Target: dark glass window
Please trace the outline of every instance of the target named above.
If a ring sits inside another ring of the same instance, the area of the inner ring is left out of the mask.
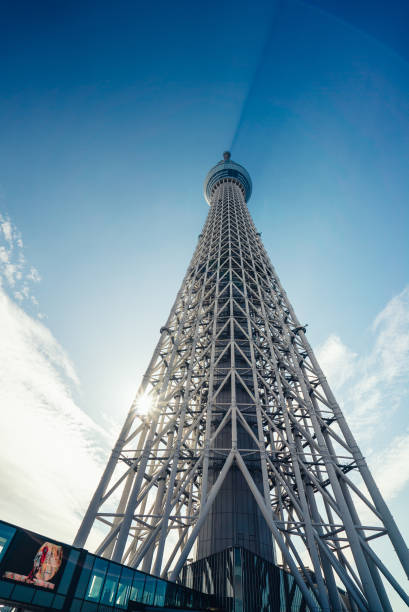
[[[22,602],[28,603],[32,600],[34,593],[35,592],[33,588],[21,585],[16,585],[12,595],[12,599],[15,600]]]
[[[146,578],[144,591],[143,598],[143,603],[149,604],[153,604],[155,592],[156,584],[157,580],[153,577],[148,575]]]
[[[157,582],[154,604],[156,606],[164,606],[166,597],[167,584],[165,581],[159,580]]]
[[[0,562],[3,557],[13,537],[16,532],[16,529],[12,527],[0,522]]]
[[[60,595],[56,595],[52,606],[54,608],[60,610],[63,608],[65,601],[65,597],[64,597]]]
[[[284,573],[281,569],[280,572],[280,610],[282,610],[285,612],[286,608],[286,599],[285,595],[284,578]]]
[[[168,583],[167,586],[165,602],[166,607],[167,606],[172,606],[175,604],[176,598],[176,592],[177,588],[176,584],[172,583]]]
[[[81,612],[96,612],[98,609],[98,603],[90,602],[88,601],[84,601],[81,608]]]
[[[41,591],[37,591],[34,596],[32,603],[40,606],[49,607],[51,606],[51,603],[54,597],[54,593],[47,592]]]
[[[86,595],[86,599],[91,601],[98,602],[101,596],[101,592],[108,566],[108,562],[105,560],[100,558],[96,558],[89,581],[88,587]]]
[[[116,564],[110,563],[109,566],[108,571],[106,576],[101,598],[101,603],[110,605],[114,605],[116,592],[118,584],[120,574],[121,570],[121,566]]]
[[[14,584],[0,580],[0,597],[8,598],[14,585]]]
[[[71,550],[67,562],[65,569],[58,588],[58,593],[66,594],[72,578],[80,553],[79,551],[75,550]]]
[[[117,591],[115,605],[116,605],[122,608],[127,608],[127,606],[130,594],[133,576],[134,572],[129,568],[123,567]]]
[[[90,554],[87,554],[80,576],[75,594],[76,597],[80,598],[84,598],[86,588],[88,584],[91,571],[94,559],[94,556]]]
[[[183,587],[178,587],[176,593],[176,599],[175,604],[179,606],[185,606],[185,602],[186,598],[185,593],[186,593]]]
[[[139,573],[141,572],[136,571],[134,575],[130,598],[133,601],[141,602],[143,597],[144,586],[145,580],[145,574]]]
[[[185,590],[184,591],[184,600],[183,605],[188,608],[192,608],[193,606],[193,596],[192,592]]]
[[[111,612],[119,610],[121,608],[115,607],[113,608],[112,606],[100,603],[98,606],[98,612]]]
[[[228,556],[227,564],[226,585],[226,596],[231,597],[233,597],[234,593],[233,588],[233,577],[232,573],[233,563],[233,549],[228,549],[230,550],[226,551]]]
[[[82,600],[77,599],[73,599],[70,609],[70,612],[78,612],[81,610]]]
[[[241,548],[234,548],[234,584],[235,606],[235,612],[242,612],[243,608],[243,599],[242,576],[242,569]]]

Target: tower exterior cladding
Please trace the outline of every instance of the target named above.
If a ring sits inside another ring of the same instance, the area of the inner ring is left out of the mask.
[[[382,538],[391,544],[404,572],[409,576],[409,553],[306,338],[306,327],[299,322],[265,250],[247,207],[253,187],[248,172],[225,152],[223,160],[210,170],[205,181],[205,198],[211,207],[192,259],[139,390],[75,539],[75,546],[84,546],[91,531],[100,538],[97,554],[222,597],[226,609],[247,612],[280,610],[280,593],[285,591],[290,609],[392,611],[388,587],[409,605],[409,597],[372,547],[373,540]]]

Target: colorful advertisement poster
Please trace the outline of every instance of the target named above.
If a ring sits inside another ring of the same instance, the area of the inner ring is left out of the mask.
[[[15,537],[8,551],[2,564],[2,578],[20,582],[47,589],[54,590],[59,581],[66,556],[63,545],[42,538],[36,534],[28,532],[19,532]]]

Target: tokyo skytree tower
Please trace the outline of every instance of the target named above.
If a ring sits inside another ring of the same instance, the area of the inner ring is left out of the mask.
[[[209,171],[205,181],[205,197],[211,208],[189,266],[140,387],[73,544],[83,548],[91,531],[102,535],[97,554],[171,580],[179,580],[189,563],[195,566],[229,549],[239,548],[269,564],[278,564],[293,576],[310,609],[393,611],[384,585],[388,582],[408,605],[409,598],[373,548],[373,540],[388,539],[409,578],[409,551],[360,451],[306,337],[306,328],[299,322],[267,254],[247,208],[253,186],[248,172],[224,153],[224,159]]]

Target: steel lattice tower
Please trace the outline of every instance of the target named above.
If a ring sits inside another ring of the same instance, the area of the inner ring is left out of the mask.
[[[76,546],[83,546],[98,520],[107,532],[96,554],[175,580],[193,549],[198,560],[229,546],[242,546],[271,562],[280,561],[292,573],[311,610],[316,606],[311,591],[323,610],[343,610],[337,585],[346,589],[352,610],[392,611],[381,574],[408,604],[409,598],[370,545],[375,537],[389,538],[400,561],[409,577],[409,551],[378,489],[306,337],[306,328],[299,322],[263,246],[246,204],[251,194],[251,181],[246,169],[225,157],[207,174],[204,193],[211,208],[192,259],[143,380],[75,540]],[[148,401],[152,408],[145,415],[139,407]]]

